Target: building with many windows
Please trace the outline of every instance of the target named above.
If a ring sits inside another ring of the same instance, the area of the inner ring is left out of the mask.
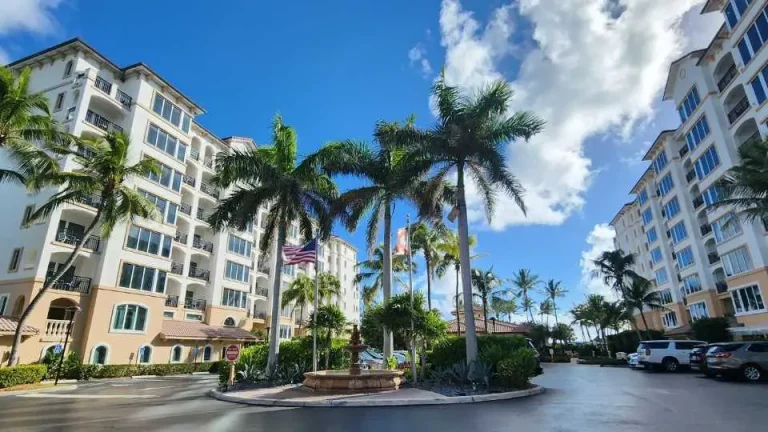
[[[707,48],[686,54],[671,65],[663,99],[676,105],[681,125],[675,130],[662,131],[644,157],[651,165],[631,191],[635,199],[623,207],[611,223],[616,231],[615,247],[637,255],[636,271],[653,282],[667,304],[668,311],[646,311],[650,326],[680,334],[687,332],[690,323],[703,317],[725,316],[730,318],[732,333],[742,336],[768,333],[768,232],[764,223],[750,223],[736,217],[732,209],[712,207],[719,198],[716,182],[730,168],[739,162],[738,148],[746,142],[767,136],[768,52],[762,48],[768,41],[768,2],[764,0],[708,0],[701,13],[722,13],[725,21]]]
[[[225,193],[211,185],[217,153],[256,146],[252,139],[239,137],[219,138],[194,120],[204,110],[142,62],[122,68],[77,38],[14,62],[11,69],[32,68],[30,90],[47,95],[55,118],[75,136],[98,137],[109,131],[126,131],[132,138],[129,150],[130,164],[149,157],[161,164],[162,174],[132,180],[131,187],[155,203],[160,217],[155,220],[140,219],[118,226],[107,240],[92,234],[68,272],[43,296],[26,325],[19,360],[26,363],[40,360],[50,348],[63,341],[70,318],[74,320],[70,347],[87,363],[157,363],[218,360],[225,344],[255,341],[251,329],[269,326],[276,251],[261,255],[257,245],[264,232],[266,208],[246,231],[215,232],[205,221]],[[44,221],[26,224],[27,217],[53,193],[31,194],[18,186],[2,185],[2,197],[9,205],[1,215],[0,241],[7,246],[0,251],[0,261],[8,264],[0,273],[0,356],[8,356],[17,318],[50,275],[64,262],[95,216],[97,198],[59,208]],[[338,276],[342,284],[342,294],[334,299],[351,321],[359,321],[359,299],[354,280],[355,248],[336,236],[323,246],[320,268]],[[300,318],[291,305],[281,311],[279,337],[292,338]],[[283,289],[302,271],[314,276],[314,265],[283,267]],[[297,224],[290,226],[288,242],[299,244]],[[65,169],[77,168],[73,157],[61,160]]]

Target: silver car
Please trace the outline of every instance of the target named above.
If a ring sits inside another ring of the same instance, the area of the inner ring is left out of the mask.
[[[746,341],[742,342],[737,342],[717,344],[709,349],[706,356],[707,360],[707,368],[711,373],[731,378],[741,378],[748,381],[758,381],[764,378],[768,372],[768,342],[753,342]]]

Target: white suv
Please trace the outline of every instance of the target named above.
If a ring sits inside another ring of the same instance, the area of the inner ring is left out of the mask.
[[[680,366],[689,367],[689,355],[692,349],[697,345],[706,344],[706,342],[685,340],[686,341],[670,340],[656,340],[652,341],[641,341],[636,352],[639,354],[639,364],[647,368],[645,369],[662,367],[665,371],[674,372],[680,369]]]

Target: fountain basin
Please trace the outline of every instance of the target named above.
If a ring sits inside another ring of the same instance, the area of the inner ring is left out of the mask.
[[[363,370],[358,374],[350,374],[349,371],[341,370],[331,370],[329,371],[308,372],[304,374],[305,379],[303,383],[303,388],[310,391],[347,392],[353,393],[368,392],[376,392],[397,390],[406,381],[403,376],[404,372],[395,370]]]

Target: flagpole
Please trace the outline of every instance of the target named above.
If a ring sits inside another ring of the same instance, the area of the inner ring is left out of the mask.
[[[416,369],[415,362],[416,364],[415,347],[414,322],[414,302],[413,283],[412,260],[412,254],[410,240],[410,218],[408,213],[406,216],[406,233],[407,235],[406,240],[408,255],[408,265],[410,300],[410,309],[411,339],[410,343],[411,359],[411,366],[414,383],[418,382],[417,381]]]
[[[317,355],[317,318],[318,308],[319,286],[319,275],[320,273],[318,264],[320,247],[319,235],[316,239],[315,252],[315,283],[314,300],[313,321],[314,325],[313,332],[313,372],[317,372],[317,366],[318,362]]]

